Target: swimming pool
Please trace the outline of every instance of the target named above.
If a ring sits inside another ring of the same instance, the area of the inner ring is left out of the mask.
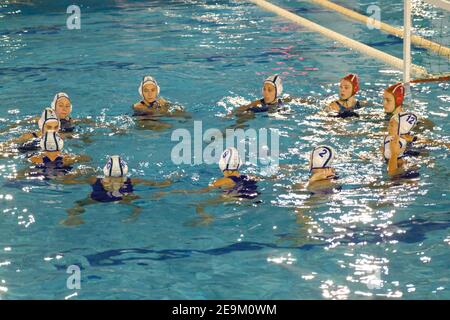
[[[51,182],[8,181],[8,177],[26,165],[23,157],[0,159],[0,299],[240,299],[449,299],[450,228],[448,187],[449,167],[448,151],[438,147],[428,149],[428,156],[419,158],[421,180],[398,183],[388,181],[382,161],[365,161],[357,156],[364,152],[377,152],[381,139],[367,137],[367,132],[381,131],[382,121],[335,120],[318,116],[319,106],[293,104],[294,114],[284,120],[260,116],[248,123],[253,128],[270,127],[280,129],[280,163],[301,164],[302,168],[279,180],[260,182],[261,202],[211,206],[205,210],[215,218],[209,225],[199,225],[194,204],[216,197],[212,195],[174,195],[157,199],[152,198],[155,188],[138,186],[136,192],[144,198],[135,203],[144,209],[136,220],[128,221],[130,209],[113,203],[88,207],[82,218],[85,223],[73,228],[59,223],[67,217],[66,210],[90,192],[89,185],[63,185]],[[71,95],[76,117],[92,117],[127,130],[126,134],[110,136],[108,129],[94,132],[92,144],[68,141],[66,150],[90,155],[94,167],[102,167],[108,154],[121,154],[126,159],[134,177],[158,180],[171,177],[176,181],[169,189],[202,188],[221,173],[216,165],[175,165],[171,160],[171,132],[176,128],[193,129],[193,120],[203,120],[203,128],[224,128],[235,121],[223,118],[227,110],[259,97],[261,83],[267,74],[279,73],[283,76],[285,91],[294,96],[312,96],[324,98],[336,93],[339,78],[350,72],[357,72],[362,80],[362,98],[381,104],[382,89],[402,78],[397,71],[242,1],[179,1],[105,1],[100,5],[93,1],[81,2],[81,30],[67,30],[66,25],[68,2],[5,3],[0,8],[0,128],[26,116],[39,114],[56,92],[65,91]],[[129,116],[131,104],[138,100],[137,88],[142,75],[155,75],[161,86],[163,96],[183,106],[194,115],[192,120],[167,120],[174,128],[160,132],[136,129]],[[288,188],[296,181],[306,179],[308,154],[314,144],[332,144],[338,152],[337,167],[344,182],[342,191],[324,198],[315,198]],[[366,27],[311,4],[280,0],[273,2],[358,40],[401,57],[401,40],[375,31],[367,32]],[[436,127],[429,137],[449,141],[450,129],[447,118],[450,111],[447,84],[419,84],[413,88],[416,113],[435,122]],[[402,5],[382,0],[383,20],[396,26],[402,21]],[[67,289],[67,268],[71,265],[81,266],[81,290]],[[374,106],[361,111],[365,118],[382,119],[382,106]],[[345,6],[362,11],[373,1],[345,1]],[[416,14],[413,26],[425,33],[430,26]],[[413,59],[418,64],[432,58],[417,50]],[[2,141],[17,136],[20,130],[1,135]],[[259,173],[259,167],[247,166],[247,172]]]

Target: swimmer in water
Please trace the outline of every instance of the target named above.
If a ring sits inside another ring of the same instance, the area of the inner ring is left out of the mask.
[[[227,115],[228,118],[232,116],[236,115],[237,119],[236,124],[228,127],[227,129],[232,129],[243,128],[248,120],[255,118],[255,115],[259,113],[266,113],[270,116],[275,116],[290,113],[290,107],[284,104],[293,101],[291,97],[282,98],[281,96],[283,92],[283,85],[281,77],[278,75],[273,75],[264,80],[262,88],[262,94],[263,98],[252,102],[248,105],[240,106]]]
[[[140,126],[145,124],[148,126],[150,123],[150,129],[162,129],[171,128],[170,124],[158,121],[158,117],[179,117],[187,119],[192,117],[184,111],[182,107],[173,105],[166,101],[164,98],[160,97],[160,87],[155,79],[150,76],[145,76],[139,86],[138,91],[142,99],[142,100],[134,104],[132,108],[134,112],[133,116],[138,120],[141,120]],[[141,122],[146,120],[148,122]]]
[[[389,122],[393,115],[404,112],[404,108],[403,106],[405,95],[405,88],[403,83],[397,83],[384,90],[383,97],[383,104],[385,115],[385,121]],[[434,127],[434,123],[427,119],[420,119],[417,123],[417,127],[418,131],[422,132],[426,130],[432,130]]]
[[[23,153],[32,152],[40,150],[40,141],[42,136],[48,131],[54,131],[59,132],[60,128],[60,122],[57,117],[55,113],[52,109],[46,108],[42,113],[42,114],[38,121],[39,131],[25,133],[21,136],[8,142],[3,143],[1,146],[1,150],[6,150],[16,146],[19,152]]]
[[[160,87],[154,78],[150,76],[145,76],[141,82],[139,86],[138,91],[143,100],[134,104],[133,106],[134,116],[142,115],[155,114],[168,113],[169,109],[169,104],[164,98],[160,97]]]
[[[41,153],[33,156],[29,158],[29,161],[35,165],[34,167],[20,171],[17,176],[17,179],[32,177],[36,177],[46,179],[58,178],[67,174],[72,170],[72,164],[91,161],[88,156],[80,155],[74,155],[62,153],[62,150],[64,146],[64,142],[56,131],[48,130],[44,134],[40,140]]]
[[[215,205],[222,204],[225,202],[234,202],[248,199],[252,200],[258,197],[260,193],[257,189],[257,184],[258,178],[249,176],[244,174],[241,174],[239,170],[242,165],[242,161],[236,148],[230,147],[225,150],[220,157],[219,164],[220,169],[223,173],[223,177],[215,180],[208,186],[204,188],[196,190],[174,190],[167,192],[163,192],[156,194],[157,198],[164,195],[176,193],[191,194],[207,193],[216,190],[221,191],[221,195],[217,198],[206,201],[196,205],[196,211],[200,216],[201,220],[199,224],[209,224],[213,220],[212,216],[204,212],[204,207],[207,205]]]
[[[50,108],[45,108],[40,118],[33,118],[14,124],[1,132],[8,131],[22,124],[32,124],[38,121],[39,131],[35,132],[28,132],[23,134],[18,138],[12,140],[1,145],[0,149],[5,150],[14,144],[18,144],[18,151],[22,153],[39,150],[39,140],[43,133],[42,124],[44,122],[49,118],[55,118],[58,120],[59,124],[58,132],[63,139],[70,138],[74,138],[73,133],[77,124],[81,123],[94,124],[96,123],[90,119],[72,119],[70,116],[72,109],[72,105],[67,94],[60,92],[54,97]],[[86,136],[81,137],[82,141],[90,144],[91,140]]]
[[[60,121],[61,126],[59,131],[61,135],[64,139],[69,139],[76,138],[82,140],[82,142],[88,144],[94,142],[91,138],[92,133],[86,133],[78,134],[75,132],[79,131],[80,124],[84,124],[89,125],[96,128],[107,128],[112,130],[116,134],[124,134],[123,130],[119,129],[114,125],[102,123],[98,123],[94,120],[90,118],[72,118],[71,114],[73,109],[72,103],[68,95],[63,92],[58,92],[54,97],[51,103],[51,108],[55,113],[57,117]]]
[[[417,122],[417,117],[414,113],[408,112],[401,112],[393,116],[393,120],[398,123],[398,135],[406,141],[406,147],[404,153],[405,156],[417,156],[421,154],[421,150],[415,149],[413,143],[417,141],[418,137],[413,135],[412,130],[415,126]]]
[[[221,189],[226,196],[242,199],[254,199],[260,194],[257,190],[256,178],[241,174],[239,170],[242,165],[242,161],[236,148],[230,147],[223,152],[219,161],[219,167],[223,173],[224,177],[217,179],[209,186],[207,191],[214,189]]]
[[[61,125],[60,133],[63,134],[70,133],[76,130],[77,124],[85,123],[86,124],[95,125],[95,121],[89,118],[83,119],[75,119],[71,117],[72,110],[73,108],[72,103],[67,93],[59,92],[54,97],[50,105],[50,107],[45,109],[51,109],[60,121]],[[20,125],[25,124],[33,124],[41,118],[32,117],[32,118],[21,121],[1,131],[1,133],[8,131]]]
[[[403,108],[403,104],[405,93],[405,89],[403,83],[397,83],[384,90],[383,99],[383,104],[385,115],[385,121],[389,121],[392,117],[394,115],[404,111]]]
[[[334,149],[330,146],[320,145],[313,149],[310,156],[310,176],[307,183],[297,183],[292,186],[292,189],[297,190],[307,190],[313,194],[328,193],[333,193],[335,189],[340,189],[336,182],[339,178],[336,174],[335,169],[331,166],[334,159],[335,153]],[[282,167],[283,171],[289,168],[289,171],[298,166],[290,165],[286,168]]]
[[[359,115],[354,111],[365,106],[365,103],[358,100],[355,96],[359,90],[360,87],[359,82],[359,77],[355,74],[348,74],[340,80],[339,93],[339,99],[334,101],[327,106],[326,111],[331,112],[337,112],[337,117],[345,118],[350,117],[359,117]]]
[[[407,145],[407,141],[399,135],[400,129],[399,118],[398,114],[393,116],[389,122],[388,131],[388,135],[384,139],[381,149],[382,154],[388,166],[387,167],[388,175],[392,178],[413,178],[419,175],[417,171],[412,171],[407,169],[407,163],[404,158]]]
[[[160,187],[170,186],[172,182],[168,180],[159,182],[146,180],[137,178],[131,178],[127,176],[128,172],[128,165],[120,156],[114,155],[109,158],[103,169],[103,177],[92,176],[83,178],[73,176],[63,180],[64,184],[90,184],[93,190],[88,197],[82,200],[76,201],[75,207],[67,210],[69,217],[61,223],[68,225],[76,225],[84,223],[80,216],[84,212],[86,206],[101,203],[109,203],[113,202],[127,205],[132,208],[132,214],[127,221],[134,220],[142,210],[142,208],[132,203],[135,200],[140,199],[140,197],[134,193],[134,187],[139,184],[147,186]]]
[[[328,146],[319,146],[315,147],[311,153],[310,160],[310,175],[308,183],[306,189],[313,193],[317,193],[324,192],[324,190],[333,190],[336,184],[337,177],[335,170],[331,165],[333,161],[335,152],[333,148]]]
[[[291,98],[281,98],[283,91],[283,86],[281,77],[278,75],[273,75],[264,80],[263,84],[262,91],[263,98],[252,102],[250,104],[242,106],[234,110],[233,114],[240,116],[246,114],[262,113],[263,112],[273,113],[287,111],[287,109],[283,104],[292,100]]]
[[[295,243],[297,245],[311,244],[320,242],[316,236],[320,234],[320,227],[318,223],[314,218],[315,208],[326,205],[330,201],[334,194],[341,190],[341,184],[335,170],[332,165],[335,155],[334,149],[329,146],[321,145],[314,148],[310,155],[310,161],[309,165],[310,175],[307,183],[302,182],[292,184],[287,187],[289,193],[302,196],[304,200],[300,202],[296,201],[294,209],[298,227],[297,232],[286,234],[281,236],[280,241],[287,241]]]
[[[53,109],[61,123],[61,132],[64,133],[72,132],[76,129],[76,125],[82,123],[93,125],[96,122],[88,118],[84,119],[72,119],[71,115],[73,107],[70,99],[68,95],[64,92],[60,92],[55,95],[53,100],[51,104],[51,108]]]
[[[385,119],[390,121],[394,115],[402,114],[400,124],[402,128],[415,127],[418,132],[423,132],[426,130],[432,130],[434,126],[433,122],[427,119],[418,119],[417,115],[412,113],[405,113],[403,106],[405,91],[404,85],[402,83],[398,83],[391,86],[384,91],[384,96],[383,103],[385,114]],[[416,144],[444,147],[450,148],[450,143],[442,141],[437,141],[421,137],[411,135],[410,132],[401,133],[401,138],[405,139],[409,144],[407,154],[412,155],[411,147],[412,141]]]
[[[47,130],[51,130],[55,131],[59,133],[61,128],[61,124],[55,112],[49,108],[45,108],[41,116],[38,120],[38,126],[39,130],[35,132],[26,133],[24,134],[16,140],[13,141],[18,142],[25,142],[31,139],[36,138],[40,138],[44,135]]]
[[[385,121],[389,122],[393,116],[400,114],[405,114],[402,117],[402,127],[407,124],[405,121],[411,122],[412,126],[409,128],[416,127],[416,130],[422,132],[428,129],[432,131],[434,124],[430,120],[426,119],[418,120],[418,116],[415,114],[410,112],[406,113],[403,106],[405,95],[405,86],[400,82],[390,86],[383,91],[383,105],[385,117],[384,116]],[[409,148],[410,150],[412,142],[416,142],[418,138],[411,135],[410,132],[406,132],[400,136],[409,142],[408,150]],[[446,146],[450,144],[424,139],[420,139],[421,143],[427,143],[431,145]],[[385,136],[384,128],[381,132],[369,133],[366,136],[373,137]]]
[[[219,166],[223,173],[223,177],[216,180],[206,187],[198,190],[175,190],[164,193],[159,193],[159,195],[163,195],[171,193],[205,193],[214,190],[222,190],[223,195],[238,198],[255,199],[260,193],[257,191],[256,178],[243,175],[239,172],[242,162],[237,149],[233,147],[229,147],[223,152],[219,161]]]
[[[58,119],[60,123],[59,135],[64,139],[70,139],[75,138],[80,140],[85,143],[92,143],[91,133],[77,133],[80,124],[85,124],[100,128],[108,128],[112,130],[116,133],[123,132],[114,126],[97,123],[91,118],[76,119],[71,116],[73,108],[72,103],[68,95],[63,92],[59,92],[54,97],[49,108],[44,109],[47,114]],[[36,142],[32,142],[28,143],[29,140],[35,140],[41,136],[41,127],[39,132],[31,132],[23,134],[22,136],[0,145],[0,150],[4,149],[13,143],[24,144],[23,147],[19,147],[19,151],[22,152],[34,151],[37,147]],[[33,118],[22,121],[8,127],[0,132],[1,133],[7,132],[23,124],[28,125],[33,124],[37,121],[42,121],[44,114],[39,118]]]

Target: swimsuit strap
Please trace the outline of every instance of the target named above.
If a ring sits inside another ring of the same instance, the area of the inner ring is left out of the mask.
[[[359,100],[356,100],[356,102],[354,106],[352,107],[346,107],[337,100],[335,102],[339,107],[339,112],[348,111],[353,111],[354,109],[358,109],[362,107],[360,104]],[[345,100],[348,101],[348,100],[349,99]]]
[[[233,186],[233,188],[224,191],[225,193],[230,194],[237,193],[236,197],[241,198],[243,198],[252,199],[256,197],[260,194],[257,190],[257,188],[256,181],[252,180],[246,175],[242,175],[238,176],[231,176],[227,177],[230,178],[234,183],[235,181],[235,186]]]
[[[335,103],[338,105],[339,109],[337,117],[343,118],[352,117],[359,117],[359,114],[354,111],[356,108],[360,108],[360,105],[358,100],[354,107],[347,108],[338,101],[340,100],[336,100]]]
[[[238,183],[242,181],[245,176],[241,175],[239,176],[229,176],[228,178],[230,179],[237,184]]]
[[[42,159],[44,164],[51,163],[56,163],[61,162],[62,164],[63,160],[63,157],[61,156],[56,157],[55,160],[52,161],[48,156],[43,156],[43,158]]]
[[[348,108],[344,106],[344,105],[339,102],[339,100],[337,100],[334,102],[338,105],[339,109],[339,112],[343,112],[352,110],[354,108]]]

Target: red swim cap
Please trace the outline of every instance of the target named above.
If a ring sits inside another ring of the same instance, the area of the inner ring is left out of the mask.
[[[393,85],[384,90],[390,93],[394,96],[395,100],[395,106],[396,108],[402,105],[404,99],[405,89],[403,83],[397,83]]]
[[[352,91],[352,96],[356,94],[358,92],[359,88],[359,79],[357,75],[355,74],[349,74],[347,75],[340,80],[345,80],[349,81],[352,85],[353,90]]]

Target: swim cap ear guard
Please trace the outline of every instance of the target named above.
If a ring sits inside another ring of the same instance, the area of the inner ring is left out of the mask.
[[[56,106],[57,102],[59,99],[64,97],[68,99],[70,101],[70,100],[69,96],[65,93],[64,92],[60,92],[55,95],[51,104],[51,108],[55,111],[56,110]],[[72,105],[70,102],[70,112],[72,111]]]
[[[390,143],[393,138],[392,136],[386,136],[384,140],[384,156],[386,160],[389,160],[391,157]],[[406,148],[407,143],[405,139],[401,138],[399,138],[400,153],[398,156],[399,158],[402,157],[404,152]]]
[[[274,75],[269,77],[264,80],[263,85],[264,87],[264,84],[268,83],[274,86],[275,88],[275,99],[276,99],[281,95],[283,91],[283,87],[281,77],[280,79],[279,75]],[[262,88],[262,94],[264,89],[265,88]]]
[[[347,75],[340,80],[345,80],[349,81],[352,85],[352,95],[350,96],[354,96],[359,90],[359,77],[355,74],[349,74]]]
[[[106,164],[103,169],[103,172],[106,177],[121,177],[125,176],[128,172],[128,167],[126,163],[120,156],[116,155],[112,156],[111,156]]]
[[[408,112],[404,112],[399,114],[398,115],[398,134],[400,135],[409,134],[412,129],[413,129],[417,122],[417,117],[414,113]]]
[[[56,131],[47,131],[43,136],[41,139],[40,144],[41,150],[44,151],[51,152],[60,151],[63,149],[64,143],[60,136],[59,135]]]
[[[142,81],[141,82],[139,86],[138,91],[141,97],[145,97],[143,95],[143,86],[147,83],[152,83],[156,86],[157,90],[157,96],[161,95],[160,94],[160,88],[157,82],[153,77],[149,76],[144,76]]]
[[[314,169],[330,168],[330,166],[334,158],[335,153],[333,148],[328,146],[323,146],[323,145],[314,148],[311,154],[310,161],[310,172]]]
[[[219,161],[219,166],[222,172],[226,171],[227,170],[239,170],[240,166],[242,165],[242,161],[240,157],[237,149],[233,147],[230,147],[225,150],[222,154]]]
[[[50,108],[45,108],[39,120],[38,121],[38,125],[41,132],[42,132],[45,124],[48,120],[55,120],[59,122],[59,119],[58,119],[54,110]]]
[[[403,104],[404,97],[405,91],[404,85],[401,83],[397,83],[387,88],[385,91],[390,93],[394,96],[395,104],[395,109]]]

